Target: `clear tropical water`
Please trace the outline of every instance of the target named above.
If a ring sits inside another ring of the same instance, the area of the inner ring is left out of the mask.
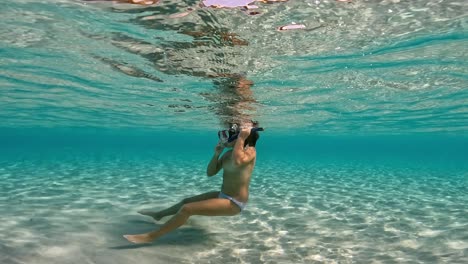
[[[0,263],[466,263],[468,259],[468,91],[468,7],[465,1],[303,1],[267,4],[256,2],[258,15],[250,16],[239,9],[200,8],[197,1],[164,1],[152,6],[125,5],[107,1],[51,1],[19,0],[2,3],[0,12]],[[186,225],[151,245],[135,246],[122,239],[123,234],[149,231],[161,225],[135,213],[140,209],[162,209],[187,196],[219,189],[222,177],[207,178],[204,171],[217,140],[216,131],[231,120],[256,119],[266,129],[258,143],[258,161],[252,178],[250,198],[246,211],[235,217],[192,217]],[[293,24],[305,24],[306,30],[276,31],[278,27]],[[176,17],[191,7],[196,10]]]

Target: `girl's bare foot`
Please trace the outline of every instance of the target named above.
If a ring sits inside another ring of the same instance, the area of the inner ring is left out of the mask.
[[[138,235],[124,235],[123,237],[127,239],[130,242],[138,244],[143,243],[149,243],[154,240],[147,234],[142,234]]]

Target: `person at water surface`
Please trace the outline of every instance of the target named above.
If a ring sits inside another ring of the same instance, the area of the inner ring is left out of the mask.
[[[217,132],[220,139],[214,150],[214,154],[207,167],[207,175],[210,177],[216,175],[222,168],[223,172],[223,180],[221,191],[215,191],[209,192],[184,199],[180,202],[166,209],[157,212],[149,211],[139,211],[140,214],[150,216],[157,220],[170,215],[175,215],[158,229],[148,233],[133,235],[123,235],[127,240],[134,243],[147,243],[151,242],[181,226],[187,221],[189,217],[194,215],[213,216],[231,216],[239,214],[245,207],[249,196],[249,186],[256,159],[256,142],[259,137],[258,131],[264,130],[263,129],[250,126],[246,126],[239,130],[235,125],[230,129]],[[222,155],[224,148],[232,148]]]

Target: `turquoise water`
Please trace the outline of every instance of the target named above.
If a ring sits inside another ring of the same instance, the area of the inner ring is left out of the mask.
[[[355,1],[348,3],[333,1],[294,1],[270,4],[256,3],[260,15],[250,16],[239,9],[200,8],[197,1],[164,1],[152,6],[125,5],[109,1],[19,0],[4,3],[0,9],[0,207],[0,263],[11,263],[466,263],[468,259],[468,71],[468,53],[467,4],[463,1]],[[220,189],[221,176],[206,178],[205,169],[217,141],[216,132],[229,121],[256,119],[265,129],[258,142],[256,167],[253,173],[248,206],[242,214],[232,217],[192,217],[186,225],[150,245],[132,245],[122,238],[124,234],[150,231],[162,224],[135,213],[141,209],[162,209],[188,196]],[[306,30],[277,31],[276,28],[294,23],[305,25]],[[186,11],[189,6],[196,9],[180,18],[173,15]]]

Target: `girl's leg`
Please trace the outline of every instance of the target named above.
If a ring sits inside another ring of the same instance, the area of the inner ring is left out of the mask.
[[[153,217],[156,221],[158,221],[162,218],[169,215],[173,215],[177,213],[184,204],[201,201],[209,199],[217,198],[219,194],[219,191],[212,191],[214,192],[209,192],[183,199],[182,201],[166,209],[160,211],[154,212],[155,211],[144,210],[138,211],[138,213],[149,216]]]
[[[229,216],[238,214],[240,212],[240,208],[229,200],[227,199],[214,198],[212,199],[196,202],[186,204],[182,206],[177,214],[176,214],[162,226],[158,229],[154,231],[148,233],[137,235],[124,235],[125,238],[131,242],[136,243],[148,243],[173,230],[179,227],[185,223],[190,216],[194,215],[217,216]]]

